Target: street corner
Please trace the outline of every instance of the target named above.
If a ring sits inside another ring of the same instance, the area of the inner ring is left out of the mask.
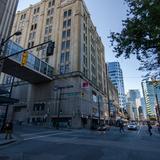
[[[17,137],[13,135],[11,139],[7,139],[6,141],[5,136],[5,134],[0,134],[0,146],[8,145],[9,144],[13,143],[17,141]],[[1,160],[1,156],[0,159]]]

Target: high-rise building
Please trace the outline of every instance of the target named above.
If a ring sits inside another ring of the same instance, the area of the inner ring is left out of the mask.
[[[19,0],[0,0],[0,42],[1,44],[3,38],[4,40],[10,36],[8,35],[10,35],[13,23],[16,11]],[[3,65],[3,61],[0,61],[0,83],[2,83],[2,77],[3,77],[1,73]],[[0,54],[2,55],[1,48],[0,51],[1,53]]]
[[[4,39],[8,37],[10,35],[11,29],[13,22],[15,16],[16,10],[18,3],[19,0],[0,0],[0,43],[3,37]]]
[[[133,113],[135,121],[136,120],[140,120],[139,109],[140,106],[141,108],[141,100],[140,91],[137,89],[132,89],[128,91],[127,96],[127,101],[131,104],[132,108],[131,106]]]
[[[146,111],[146,107],[144,97],[142,97],[141,100],[141,104],[143,112],[144,117],[146,120],[147,116]]]
[[[156,101],[155,94],[157,94],[158,101],[160,102],[160,83],[158,83],[156,87],[155,87],[151,81],[145,81],[147,82],[142,82],[142,88],[145,101],[146,107],[147,117],[150,118],[154,118],[156,115],[156,109],[155,109],[157,101],[156,103]]]
[[[120,65],[119,62],[109,62],[108,65],[108,70],[109,76],[114,86],[118,89],[119,97],[119,103],[121,108],[126,108],[126,98],[124,88],[123,73],[121,67],[120,69]]]
[[[37,84],[26,84],[15,87],[14,96],[20,100],[20,103],[16,106],[21,106],[14,110],[19,112],[18,115],[25,115],[20,117],[25,121],[27,120],[30,122],[40,122],[49,121],[54,123],[58,118],[60,122],[68,123],[66,122],[71,121],[72,126],[75,127],[94,125],[98,122],[98,118],[104,120],[107,115],[106,81],[106,76],[104,48],[100,37],[97,32],[96,27],[94,26],[87,8],[83,0],[42,0],[38,3],[30,6],[30,7],[18,12],[15,18],[12,30],[13,33],[18,30],[22,30],[22,35],[13,38],[14,41],[23,47],[26,48],[51,40],[55,42],[55,46],[54,53],[49,55],[46,54],[46,50],[47,46],[32,50],[32,54],[38,57],[45,62],[41,67],[45,73],[46,69],[46,62],[53,67],[55,76],[52,81],[44,84],[41,83]],[[96,101],[99,96],[99,103]]]

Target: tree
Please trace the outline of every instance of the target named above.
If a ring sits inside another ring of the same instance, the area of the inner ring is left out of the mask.
[[[123,27],[122,31],[119,33],[111,32],[110,36],[109,37],[111,40],[111,44],[113,47],[113,51],[116,52],[116,57],[119,57],[123,55],[126,58],[130,58],[131,55],[135,55],[137,59],[141,62],[140,70],[151,71],[151,73],[153,72],[158,76],[160,76],[160,0],[125,0],[128,6],[127,16],[126,20],[122,20]]]

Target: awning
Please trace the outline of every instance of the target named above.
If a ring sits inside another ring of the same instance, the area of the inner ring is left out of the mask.
[[[0,105],[5,104],[11,104],[18,103],[20,101],[17,99],[11,98],[3,96],[0,96]]]
[[[0,95],[5,94],[7,94],[10,93],[2,88],[0,88]]]

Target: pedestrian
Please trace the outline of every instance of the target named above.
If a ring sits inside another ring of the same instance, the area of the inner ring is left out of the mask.
[[[5,139],[7,140],[8,139],[12,139],[12,137],[13,127],[12,122],[7,122],[4,129],[5,129]]]
[[[119,124],[120,129],[120,133],[122,133],[122,130],[124,134],[124,124],[122,120],[123,119],[120,119]]]
[[[150,136],[152,136],[152,130],[151,132],[152,127],[150,122],[148,120],[147,124],[148,128],[148,133],[149,131]]]

